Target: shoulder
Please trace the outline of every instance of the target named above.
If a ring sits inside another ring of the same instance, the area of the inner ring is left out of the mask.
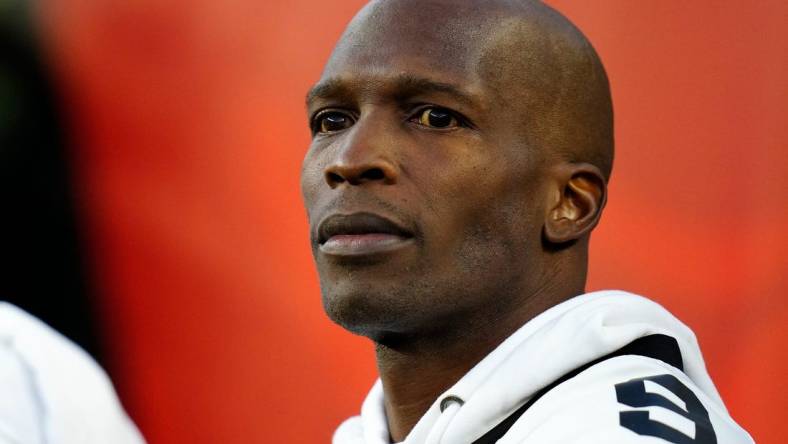
[[[143,439],[122,408],[108,377],[98,364],[81,348],[36,318],[11,304],[0,302],[0,392],[14,394],[13,403],[25,407],[13,412],[0,406],[0,444],[5,434],[22,433],[24,438],[21,442],[40,442],[31,439],[35,430],[42,435],[42,442],[48,442],[51,436],[57,436],[60,442],[71,442],[69,436],[80,442],[115,442],[124,444],[141,443]],[[97,441],[84,441],[88,435]]]
[[[753,442],[749,435],[730,418],[725,408],[703,392],[681,371],[658,360],[640,356],[625,355],[613,358],[593,366],[551,390],[536,402],[514,425],[499,444],[513,444],[555,442],[579,444],[588,443],[699,444],[733,444]]]
[[[38,420],[43,412],[36,398],[31,376],[23,361],[5,341],[0,340],[0,390],[3,394],[0,398],[0,443],[13,442],[43,443],[42,427]]]

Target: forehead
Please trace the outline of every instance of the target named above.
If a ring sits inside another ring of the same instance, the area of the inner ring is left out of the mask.
[[[336,47],[328,64],[329,69],[332,64],[346,62],[350,57],[358,61],[367,61],[365,57],[377,58],[382,55],[401,55],[420,56],[434,61],[435,65],[452,64],[463,61],[469,54],[482,35],[478,7],[474,5],[461,7],[442,2],[426,1],[417,3],[399,0],[388,0],[367,5],[351,22]]]
[[[490,85],[485,79],[481,65],[488,50],[498,39],[490,18],[482,14],[479,2],[424,1],[418,2],[407,0],[386,0],[382,2],[370,4],[355,17],[337,45],[325,68],[319,85],[343,83],[349,89],[378,89],[382,87],[413,86],[419,83],[402,79],[422,79],[441,84],[454,86],[470,95],[479,96],[489,93]]]

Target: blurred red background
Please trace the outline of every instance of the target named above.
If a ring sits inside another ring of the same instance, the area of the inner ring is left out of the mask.
[[[99,288],[110,369],[125,405],[151,443],[284,442],[328,442],[335,426],[358,409],[375,376],[372,346],[332,325],[322,314],[298,186],[299,164],[309,142],[302,95],[316,79],[343,27],[363,2],[358,0],[269,2],[246,0],[164,2],[157,0],[43,0],[38,17],[66,95],[76,149],[73,158]],[[555,0],[549,2],[575,22],[595,44],[610,74],[617,117],[617,156],[606,215],[594,238],[589,289],[621,288],[648,295],[671,309],[697,332],[711,372],[733,416],[762,444],[782,443],[781,422],[788,406],[786,277],[788,161],[788,3],[781,0],[695,2],[606,0]]]

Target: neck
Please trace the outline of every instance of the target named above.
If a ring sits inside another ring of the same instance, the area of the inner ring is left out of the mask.
[[[482,344],[465,339],[449,344],[443,341],[443,345],[436,347],[423,343],[392,346],[377,344],[376,349],[377,364],[384,390],[384,405],[392,441],[399,442],[403,440],[419,420],[440,395],[451,387],[475,365],[494,349],[500,341],[487,340]]]
[[[397,442],[403,441],[419,420],[442,393],[449,389],[473,367],[526,322],[547,309],[573,296],[583,293],[582,287],[557,292],[555,288],[543,288],[527,297],[514,307],[489,313],[477,312],[473,319],[464,316],[461,322],[452,325],[463,325],[461,330],[442,329],[440,335],[418,335],[417,339],[397,337],[379,341],[376,348],[377,363],[384,391],[384,405],[392,441]]]

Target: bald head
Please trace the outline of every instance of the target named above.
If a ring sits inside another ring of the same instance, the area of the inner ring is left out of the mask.
[[[385,60],[418,59],[425,70],[433,69],[472,73],[478,89],[491,93],[495,107],[502,113],[512,113],[518,116],[518,129],[531,148],[539,148],[547,161],[587,162],[597,166],[607,180],[610,176],[613,158],[613,114],[608,79],[598,56],[586,37],[561,14],[539,1],[521,0],[377,0],[369,3],[352,21],[340,40],[326,68],[326,72],[346,63],[378,65]]]
[[[376,0],[367,5],[351,22],[306,100],[313,140],[303,163],[301,185],[312,232],[312,243],[326,313],[337,323],[378,343],[377,356],[388,398],[392,395],[391,382],[397,373],[410,386],[414,379],[395,369],[416,366],[429,386],[425,406],[402,399],[416,415],[389,416],[392,438],[398,443],[441,391],[529,319],[560,302],[584,292],[589,235],[601,216],[612,159],[612,109],[607,79],[598,57],[584,36],[561,15],[541,3],[523,0]],[[436,380],[435,373],[422,366],[425,360],[460,373]]]
[[[504,316],[512,323],[500,325],[500,333],[559,301],[582,292],[585,284],[588,239],[602,212],[613,155],[612,112],[607,79],[598,57],[584,36],[561,15],[539,2],[506,0],[380,0],[369,3],[350,23],[306,100],[313,139],[302,168],[302,189],[312,229],[312,245],[320,276],[325,308],[331,317],[346,328],[384,342],[389,338],[444,336],[460,325],[476,324],[481,331]],[[374,229],[377,237],[360,236]]]

